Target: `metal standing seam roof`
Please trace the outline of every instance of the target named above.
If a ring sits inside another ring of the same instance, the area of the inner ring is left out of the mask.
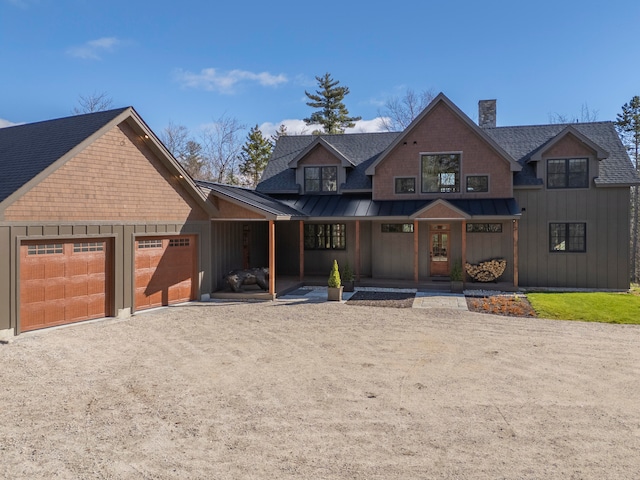
[[[305,216],[303,213],[260,192],[247,188],[216,183],[212,182],[197,180],[196,183],[201,189],[214,192],[226,197],[240,202],[266,212],[278,216],[287,216],[296,217]]]
[[[364,194],[334,195],[272,195],[273,199],[311,218],[361,218],[372,219],[376,217],[393,217],[408,218],[439,199],[425,200],[388,200],[380,201],[372,200],[371,194],[363,193]],[[499,199],[450,199],[444,200],[473,218],[494,217],[512,218],[520,216],[520,208],[514,198]]]
[[[129,107],[62,118],[39,122],[0,128],[0,189],[0,203],[66,154],[123,112]]]

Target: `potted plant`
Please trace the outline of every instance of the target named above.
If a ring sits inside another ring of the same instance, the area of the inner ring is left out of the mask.
[[[451,291],[455,293],[463,293],[463,273],[460,261],[455,261],[451,269],[450,276],[451,287]]]
[[[344,266],[341,279],[342,279],[342,284],[344,288],[344,292],[354,292],[354,275],[348,262]]]
[[[328,301],[341,301],[343,288],[341,282],[340,274],[339,272],[337,260],[334,260],[333,266],[329,277],[328,284]]]

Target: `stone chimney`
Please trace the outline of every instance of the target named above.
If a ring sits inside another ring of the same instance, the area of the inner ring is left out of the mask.
[[[496,99],[492,100],[480,100],[478,103],[479,114],[478,121],[480,128],[487,128],[496,127]]]

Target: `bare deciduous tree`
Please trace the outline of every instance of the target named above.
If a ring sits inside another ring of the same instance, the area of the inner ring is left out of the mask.
[[[202,146],[192,138],[191,134],[186,126],[182,125],[176,125],[171,122],[159,135],[161,140],[174,157],[179,161],[192,178],[201,179],[204,177],[204,159],[202,155]]]
[[[205,165],[205,179],[214,181],[219,183],[238,184],[240,180],[238,167],[241,149],[243,144],[241,136],[241,132],[247,128],[236,119],[225,114],[205,128],[201,135],[202,154]]]
[[[90,113],[108,110],[112,106],[113,102],[112,98],[105,92],[99,93],[95,92],[87,96],[79,95],[78,100],[78,105],[72,109],[72,113],[77,115],[85,113]]]
[[[402,97],[396,96],[389,99],[378,113],[382,128],[387,131],[403,131],[435,97],[434,91],[430,89],[418,93],[411,89],[407,89],[406,93]]]
[[[553,113],[549,114],[549,122],[552,124],[583,123],[593,122],[597,121],[598,115],[598,110],[594,110],[589,108],[588,104],[586,102],[581,105],[580,115],[569,115],[557,113]]]

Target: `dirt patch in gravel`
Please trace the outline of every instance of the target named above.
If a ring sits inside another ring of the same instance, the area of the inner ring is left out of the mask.
[[[634,479],[640,469],[640,327],[634,326],[503,317],[440,309],[351,308],[339,302],[311,303],[302,298],[261,303],[213,302],[161,309],[124,320],[111,320],[19,336],[12,344],[0,346],[1,376],[0,479],[34,479],[357,479]]]
[[[415,293],[390,292],[378,291],[358,291],[345,303],[348,305],[397,308],[411,308],[415,298]]]
[[[497,295],[486,297],[466,297],[467,305],[470,311],[480,313],[484,313],[507,316],[526,317],[536,317],[536,312],[524,295]]]

